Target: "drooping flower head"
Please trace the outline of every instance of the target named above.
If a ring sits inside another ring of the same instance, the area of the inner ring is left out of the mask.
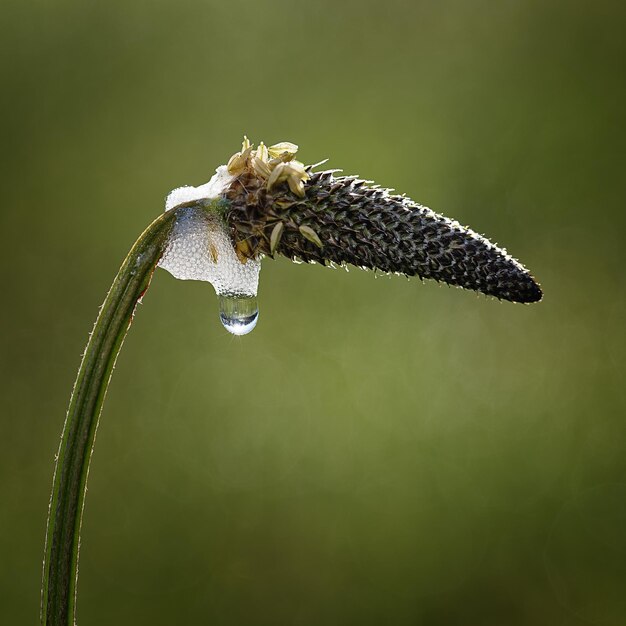
[[[175,190],[167,197],[166,210],[185,205],[160,265],[179,278],[211,281],[221,298],[235,298],[245,302],[256,296],[261,257],[279,254],[294,260],[340,265],[348,264],[367,269],[432,279],[514,302],[529,303],[539,301],[543,295],[539,285],[525,268],[505,251],[473,231],[409,199],[354,176],[338,176],[336,170],[313,171],[316,166],[306,166],[296,159],[298,147],[290,142],[283,142],[267,147],[261,142],[256,149],[245,137],[241,150],[233,155],[225,166],[219,167],[210,182],[200,187],[183,187]]]

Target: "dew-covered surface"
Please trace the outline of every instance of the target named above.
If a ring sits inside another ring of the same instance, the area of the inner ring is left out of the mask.
[[[235,335],[246,335],[255,328],[259,316],[257,298],[261,259],[248,259],[243,262],[237,255],[227,228],[218,211],[204,201],[218,198],[233,179],[224,166],[219,166],[210,181],[197,187],[187,186],[174,189],[166,199],[166,212],[182,204],[199,200],[198,204],[179,209],[177,217],[159,265],[179,280],[194,280],[212,283],[219,300],[219,319],[226,330]]]
[[[168,244],[159,266],[181,280],[193,280],[210,282],[218,295],[256,296],[259,282],[260,260],[249,259],[243,264],[238,257],[225,226],[218,215],[214,215],[200,207],[190,207],[181,210],[172,230]]]
[[[207,183],[196,187],[192,186],[182,186],[174,189],[167,195],[165,211],[167,211],[181,204],[196,200],[217,198],[233,180],[234,176],[228,173],[226,166],[222,165],[217,168],[215,173]]]

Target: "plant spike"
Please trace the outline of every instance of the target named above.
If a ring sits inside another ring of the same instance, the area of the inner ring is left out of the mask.
[[[335,176],[335,171],[330,170],[312,173],[306,182],[298,179],[303,186],[303,197],[283,181],[270,189],[257,172],[248,170],[241,172],[224,193],[229,204],[224,213],[234,242],[246,239],[252,257],[277,253],[292,259],[323,264],[352,265],[362,268],[431,279],[472,290],[513,302],[531,303],[541,300],[542,291],[528,270],[506,252],[472,230],[402,196],[353,176]],[[272,235],[277,223],[282,223],[284,228],[279,242],[272,246]]]

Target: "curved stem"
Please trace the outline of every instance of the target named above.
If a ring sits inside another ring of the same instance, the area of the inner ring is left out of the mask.
[[[133,246],[120,269],[102,306],[83,356],[70,401],[57,457],[48,518],[42,587],[41,624],[45,626],[74,626],[79,549],[79,538],[89,465],[100,413],[115,362],[139,301],[148,288],[154,270],[164,251],[177,211],[172,210],[158,217],[142,234]]]

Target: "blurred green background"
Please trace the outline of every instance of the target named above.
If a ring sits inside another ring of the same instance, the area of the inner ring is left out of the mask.
[[[0,26],[3,254],[0,449],[0,624],[37,623],[41,563],[53,460],[80,355],[103,297],[132,241],[160,211],[171,187],[204,182],[238,148],[244,131],[255,142],[295,141],[306,163],[320,160],[395,188],[501,242],[536,274],[547,295],[539,306],[512,305],[432,283],[267,260],[261,275],[259,326],[249,337],[233,338],[218,324],[216,299],[210,285],[175,280],[159,269],[121,354],[98,433],[83,526],[78,614],[80,625],[178,624],[259,625],[622,625],[626,623],[626,440],[624,368],[625,267],[624,4],[610,1],[317,1],[226,2],[121,0],[107,2],[3,0]]]

